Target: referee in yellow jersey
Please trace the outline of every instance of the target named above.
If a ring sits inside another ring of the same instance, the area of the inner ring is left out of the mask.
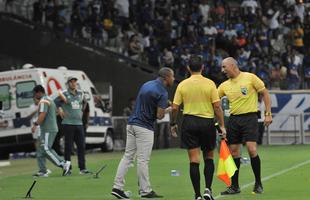
[[[223,113],[215,84],[212,80],[206,78],[201,75],[203,67],[201,56],[191,56],[188,69],[191,74],[189,78],[183,81],[178,86],[174,98],[172,107],[171,130],[172,136],[176,137],[177,127],[176,120],[180,105],[183,104],[184,108],[183,109],[184,118],[182,123],[181,136],[182,147],[187,148],[190,164],[190,177],[195,193],[195,199],[198,200],[202,199],[200,191],[200,173],[199,169],[200,157],[200,147],[203,153],[204,163],[205,190],[203,196],[207,200],[213,200],[211,187],[214,171],[214,164],[213,160],[214,156],[214,151],[216,144],[216,129],[214,123],[214,118],[215,114],[220,126],[220,127],[224,136],[226,135],[226,131],[224,125]]]
[[[263,192],[263,187],[261,181],[261,162],[257,152],[258,126],[257,112],[258,106],[258,93],[261,93],[266,109],[264,123],[266,127],[272,123],[271,105],[269,93],[264,84],[256,75],[246,72],[241,72],[238,67],[235,58],[229,57],[222,60],[222,71],[228,78],[228,80],[224,82],[219,86],[218,91],[220,97],[227,96],[230,106],[230,115],[227,127],[227,137],[230,149],[235,162],[238,169],[232,178],[232,185],[220,194],[227,195],[240,193],[238,179],[240,164],[240,148],[242,143],[245,143],[249,154],[251,158],[251,164],[253,172],[255,176],[255,184],[253,192],[259,194]]]

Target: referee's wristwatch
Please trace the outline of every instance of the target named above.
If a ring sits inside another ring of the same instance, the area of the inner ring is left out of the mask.
[[[265,112],[265,116],[272,116],[272,113],[270,112]]]

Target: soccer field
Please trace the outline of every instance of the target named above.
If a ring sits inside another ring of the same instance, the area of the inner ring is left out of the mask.
[[[215,199],[222,199],[233,200],[237,199],[244,200],[248,199],[281,200],[309,200],[310,193],[309,189],[310,181],[310,145],[292,145],[290,146],[265,146],[259,147],[259,151],[262,162],[262,173],[264,189],[264,194],[260,195],[251,195],[254,177],[249,164],[242,164],[240,174],[240,185],[242,189],[241,194],[223,197],[218,195],[226,186],[214,176],[213,188]],[[107,166],[97,180],[91,176],[79,175],[76,166],[76,157],[73,158],[73,167],[75,167],[71,176],[65,177],[61,176],[61,170],[48,163],[48,167],[53,171],[49,178],[38,178],[32,193],[33,199],[44,200],[90,200],[94,199],[111,200],[116,199],[110,193],[117,166],[123,152],[115,152],[113,153],[95,153],[87,154],[87,163],[90,170],[95,171],[105,164],[107,164]],[[193,192],[188,172],[189,168],[186,151],[181,149],[163,150],[153,151],[150,166],[151,181],[153,189],[159,194],[164,195],[164,199],[171,200],[189,200],[194,199]],[[37,170],[36,159],[11,160],[11,166],[0,168],[0,200],[19,199],[24,197],[28,189],[34,180],[31,175]],[[126,179],[126,185],[125,190],[130,190],[132,193],[132,199],[140,199],[137,193],[136,165],[129,170]],[[171,176],[170,173],[172,169],[180,170],[180,176]],[[202,176],[201,180],[201,191],[203,191],[204,183]],[[217,164],[218,155],[216,155],[216,168]],[[200,167],[202,175],[203,166]]]

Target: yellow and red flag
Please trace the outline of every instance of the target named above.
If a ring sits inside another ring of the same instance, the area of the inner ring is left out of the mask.
[[[217,177],[224,182],[228,186],[232,185],[231,184],[230,178],[232,177],[237,169],[237,168],[230,152],[225,140],[221,140],[220,149],[220,154],[217,171]]]

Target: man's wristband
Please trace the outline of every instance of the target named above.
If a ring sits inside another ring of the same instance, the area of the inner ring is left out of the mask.
[[[170,123],[170,126],[175,126],[177,124],[175,123]]]
[[[36,122],[34,122],[35,127],[36,126],[38,126],[40,125]]]
[[[265,112],[265,116],[272,116],[272,113],[270,112]]]

